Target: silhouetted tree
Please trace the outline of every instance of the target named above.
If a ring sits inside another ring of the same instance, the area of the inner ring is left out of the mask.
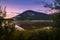
[[[60,9],[60,0],[54,0],[54,4],[50,3],[45,3],[44,7],[50,8],[53,9]]]

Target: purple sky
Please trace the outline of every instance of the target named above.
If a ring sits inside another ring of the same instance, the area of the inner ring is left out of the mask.
[[[15,12],[20,13],[26,10],[32,10],[42,12],[49,13],[48,9],[49,10],[51,9],[47,8],[42,7],[44,6],[44,2],[51,3],[53,4],[54,2],[54,0],[0,0],[0,4],[4,5],[2,6],[7,6],[7,9],[6,9],[8,13],[12,15],[12,12]]]

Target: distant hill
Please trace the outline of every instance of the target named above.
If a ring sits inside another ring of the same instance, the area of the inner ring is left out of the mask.
[[[33,29],[42,27],[51,26],[52,23],[50,22],[30,22],[30,21],[35,20],[47,20],[51,19],[52,15],[56,15],[54,14],[49,14],[49,15],[45,13],[33,11],[31,10],[29,10],[25,11],[22,13],[12,18],[16,20],[16,24],[21,27],[25,29]],[[18,19],[19,21],[17,21]],[[28,19],[29,21],[27,21]],[[20,21],[20,20],[21,20],[22,21]],[[27,22],[24,22],[25,21]]]
[[[51,15],[46,14],[41,12],[31,11],[33,10],[28,10],[26,11],[25,11],[22,13],[14,17],[13,18],[17,20],[48,20],[49,19]]]

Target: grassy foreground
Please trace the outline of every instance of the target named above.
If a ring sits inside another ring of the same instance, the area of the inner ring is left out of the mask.
[[[47,28],[43,28],[32,30],[27,30],[23,31],[15,30],[14,31],[2,30],[0,32],[0,40],[60,40],[60,30],[58,28],[54,28],[50,27],[52,28],[45,27]]]

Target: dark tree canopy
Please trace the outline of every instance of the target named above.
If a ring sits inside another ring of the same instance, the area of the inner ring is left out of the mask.
[[[49,3],[45,3],[44,7],[51,8],[52,9],[56,9],[60,10],[60,0],[55,0],[54,3],[55,4]]]

